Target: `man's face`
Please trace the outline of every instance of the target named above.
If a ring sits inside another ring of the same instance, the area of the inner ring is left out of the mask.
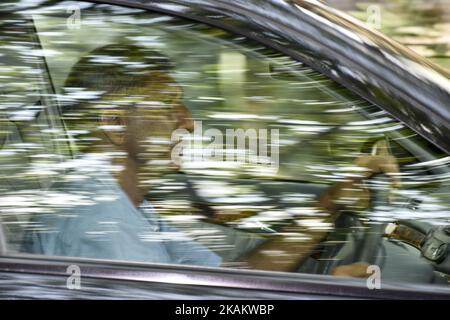
[[[125,95],[127,100],[134,106],[121,116],[125,126],[123,136],[122,149],[127,153],[128,157],[137,163],[141,181],[153,178],[175,168],[171,160],[171,153],[173,145],[171,138],[173,131],[179,128],[184,128],[189,130],[193,128],[193,123],[190,112],[182,103],[182,89],[168,74],[162,73],[152,74],[152,81],[148,85],[127,91]]]

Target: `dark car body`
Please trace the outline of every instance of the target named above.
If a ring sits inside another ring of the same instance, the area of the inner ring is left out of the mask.
[[[382,108],[445,152],[450,153],[450,75],[413,52],[319,2],[294,0],[242,0],[150,1],[107,0],[90,2],[101,4],[110,4],[159,12],[205,23],[254,40],[305,64],[336,81],[361,97]],[[92,259],[58,258],[28,255],[11,256],[5,254],[7,245],[0,231],[0,298],[7,299],[61,298],[66,299],[129,299],[307,299],[343,299],[364,298],[387,299],[449,299],[450,292],[447,288],[437,289],[433,287],[399,283],[385,284],[378,290],[368,290],[365,280],[306,274],[295,275],[264,271],[226,270],[215,268],[96,261]],[[81,290],[67,290],[66,282],[71,273],[68,268],[72,265],[78,265],[82,273]],[[7,17],[18,8],[2,8],[1,17]]]

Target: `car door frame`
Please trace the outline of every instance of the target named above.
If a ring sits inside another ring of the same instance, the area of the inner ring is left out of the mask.
[[[45,282],[45,277],[56,276],[61,278],[60,287],[66,287],[67,279],[73,274],[67,271],[70,266],[76,266],[80,269],[81,286],[84,280],[93,279],[111,281],[115,283],[130,281],[134,283],[165,284],[179,286],[189,286],[199,289],[226,290],[230,296],[229,290],[235,291],[237,296],[242,296],[240,292],[249,290],[253,291],[271,293],[281,298],[292,297],[298,298],[357,299],[449,299],[449,289],[426,285],[414,285],[402,283],[382,283],[381,289],[369,289],[365,279],[350,278],[325,275],[303,274],[250,270],[246,270],[162,264],[136,263],[121,261],[111,261],[81,258],[52,257],[22,254],[14,256],[0,256],[0,273],[36,275],[36,283]]]

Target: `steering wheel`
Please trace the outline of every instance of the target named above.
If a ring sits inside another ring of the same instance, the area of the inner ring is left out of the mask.
[[[372,221],[372,223],[366,223],[367,228],[364,232],[362,240],[358,242],[353,262],[365,262],[371,265],[376,263],[377,257],[380,250],[385,228],[387,223],[377,223]],[[373,182],[381,179],[385,180],[390,179],[385,173],[379,173],[372,176],[368,188],[371,195],[370,204],[366,211],[371,212],[375,212],[377,205],[389,205],[389,193],[385,188],[384,190],[377,188],[377,184],[383,186],[388,184],[384,183],[378,184]],[[387,137],[386,140],[378,140],[372,147],[371,155],[377,155],[392,156],[392,155]],[[388,190],[390,192],[390,186]]]
[[[377,260],[378,254],[380,250],[385,228],[387,223],[382,223],[374,222],[369,220],[366,224],[367,227],[364,232],[361,240],[357,242],[357,246],[355,250],[354,263],[359,262],[365,262],[371,265],[375,264]],[[389,203],[388,194],[385,192],[381,192],[374,187],[369,188],[371,195],[371,200],[369,208],[367,210],[368,212],[372,212],[376,210],[376,206],[382,203],[387,204]]]
[[[344,210],[341,212],[340,216],[335,222],[336,228],[352,229],[355,230],[355,226],[361,227],[361,222],[366,228],[353,243],[355,247],[350,254],[343,258],[336,266],[336,262],[325,263],[322,267],[321,273],[328,274],[337,266],[343,264],[347,265],[359,262],[364,262],[370,265],[377,263],[378,254],[382,246],[382,242],[386,223],[378,223],[370,220],[370,213],[375,211],[379,205],[387,205],[389,202],[389,192],[386,192],[387,183],[381,180],[393,179],[384,173],[376,173],[366,180],[368,189],[370,193],[370,202],[366,210],[368,212],[369,219],[362,219],[360,214],[352,211]],[[389,147],[388,141],[380,140],[373,145],[371,155],[376,156],[384,155],[385,156],[392,156]],[[339,244],[330,248],[326,254],[328,258],[336,258],[343,247]]]

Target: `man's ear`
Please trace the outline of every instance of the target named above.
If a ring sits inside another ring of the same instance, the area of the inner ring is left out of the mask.
[[[125,141],[126,129],[126,121],[124,117],[120,115],[114,115],[102,114],[99,118],[99,125],[105,135],[110,142],[115,145],[119,146],[123,145]]]

